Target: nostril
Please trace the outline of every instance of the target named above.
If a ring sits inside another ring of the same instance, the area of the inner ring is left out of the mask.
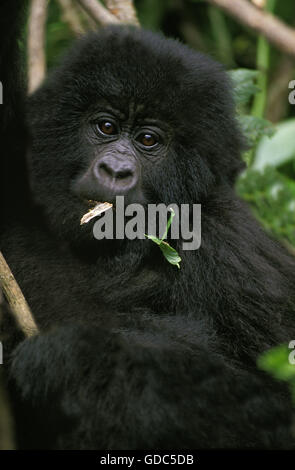
[[[113,177],[115,176],[114,172],[106,163],[102,162],[99,166],[99,171],[103,172],[101,173],[106,173],[108,176]]]
[[[117,169],[113,168],[105,162],[101,162],[99,166],[99,172],[102,176],[106,176],[112,178],[121,180],[130,178],[133,176],[133,172],[129,168],[123,169],[125,168]]]
[[[138,179],[136,170],[136,166],[128,161],[116,158],[105,158],[95,163],[92,168],[93,174],[96,184],[101,185],[102,187],[111,189],[113,191],[126,191],[132,189],[137,183]]]
[[[125,170],[121,171],[118,171],[115,175],[116,178],[118,179],[122,179],[129,178],[133,176],[133,174],[131,170]]]

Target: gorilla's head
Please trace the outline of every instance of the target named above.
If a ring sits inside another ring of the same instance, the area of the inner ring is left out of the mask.
[[[42,208],[49,223],[57,233],[70,239],[80,239],[90,228],[79,228],[80,217],[87,211],[87,200],[114,202],[115,195],[124,195],[126,202],[178,204],[203,202],[218,185],[231,185],[242,166],[240,158],[242,139],[234,118],[234,110],[229,81],[221,66],[209,58],[192,50],[176,41],[139,29],[115,26],[103,29],[96,33],[91,33],[78,41],[63,62],[48,78],[44,84],[30,99],[28,109],[32,146],[29,158],[31,181],[35,200]]]

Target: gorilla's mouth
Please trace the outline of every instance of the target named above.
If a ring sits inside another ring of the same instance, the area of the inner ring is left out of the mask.
[[[88,200],[87,202],[90,208],[86,214],[84,214],[80,221],[80,225],[86,224],[87,223],[94,218],[97,217],[106,211],[112,208],[113,206],[114,205],[108,202],[100,202],[92,200]]]
[[[99,202],[95,200],[92,200],[88,199],[90,200],[85,200],[86,204],[90,207],[88,208],[94,208],[98,203],[99,205]]]

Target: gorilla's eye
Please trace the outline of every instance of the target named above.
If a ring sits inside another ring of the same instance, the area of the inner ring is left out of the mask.
[[[117,128],[115,124],[108,120],[103,120],[98,123],[98,129],[99,129],[101,133],[108,135],[114,135],[118,133]]]
[[[159,141],[159,138],[154,134],[146,133],[142,133],[137,137],[137,141],[141,143],[143,146],[148,147],[152,147],[156,145]]]

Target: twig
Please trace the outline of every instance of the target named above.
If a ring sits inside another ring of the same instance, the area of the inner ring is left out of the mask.
[[[262,119],[264,116],[267,97],[270,63],[271,49],[269,41],[262,35],[259,35],[257,43],[256,62],[256,67],[260,72],[260,73],[257,79],[257,85],[260,90],[260,93],[257,93],[254,97],[252,108],[252,115]],[[264,6],[265,12],[272,13],[275,11],[276,3],[277,0],[268,0]]]
[[[13,421],[8,398],[4,383],[3,377],[2,370],[0,370],[0,451],[5,450],[14,450],[15,448],[14,442]]]
[[[251,3],[245,0],[207,0],[207,2],[220,8],[241,23],[249,27],[255,31],[261,34],[279,49],[290,55],[295,56],[295,30],[284,23],[273,15],[262,10],[256,7]]]
[[[83,8],[80,4],[76,2],[75,4],[78,13],[81,18],[86,31],[90,30],[95,31],[97,31],[97,23]]]
[[[31,0],[31,7],[28,32],[28,83],[29,93],[32,93],[41,83],[45,77],[46,69],[45,44],[45,29],[47,14],[47,0]]]
[[[5,450],[15,450],[14,441],[14,425],[8,398],[3,375],[3,371],[1,367],[3,356],[3,348],[0,342],[0,451]],[[2,291],[0,288],[0,332],[2,331],[3,311],[2,312],[3,298]]]
[[[111,13],[108,9],[104,7],[101,3],[96,0],[77,0],[78,2],[81,6],[97,23],[105,25],[108,24],[119,24],[120,22],[116,16]]]
[[[264,8],[266,6],[267,0],[251,0],[254,5],[260,8]]]
[[[116,16],[122,23],[126,23],[136,25],[140,26],[139,25],[139,23],[136,12],[133,2],[133,0],[106,0],[106,5],[112,14]]]
[[[289,102],[288,101],[288,95],[290,91],[287,85],[292,79],[294,75],[294,61],[290,56],[284,55],[281,59],[274,75],[269,86],[268,96],[267,103],[266,118],[272,122],[278,122],[283,119],[286,113]]]
[[[74,34],[74,35],[78,36],[84,33],[85,29],[80,18],[78,13],[72,0],[58,0],[58,2],[61,8],[63,15],[62,13],[62,18],[64,22],[68,24],[71,30]]]
[[[285,85],[291,81],[294,73],[294,62],[293,58],[287,55],[283,55],[280,60],[269,86],[267,105],[266,114],[266,118],[272,122],[276,123],[280,121],[285,115],[287,110],[288,104],[288,94],[290,93],[290,89]],[[293,26],[294,28],[294,21]]]
[[[26,336],[29,337],[34,335],[38,333],[38,329],[34,320],[32,314],[28,305],[14,277],[1,252],[0,253],[0,286],[8,302],[13,315],[19,326]]]

